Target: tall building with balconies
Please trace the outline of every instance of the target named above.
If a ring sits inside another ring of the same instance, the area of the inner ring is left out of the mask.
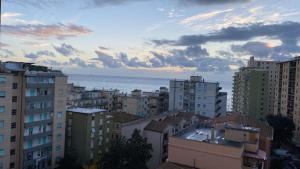
[[[221,103],[224,98],[220,98],[221,96],[225,96],[220,94],[220,90],[222,89],[219,85],[219,83],[207,82],[204,81],[201,76],[191,76],[189,80],[170,80],[169,99],[169,111],[178,111],[176,110],[184,111],[193,112],[200,115],[212,118],[226,113],[226,105],[224,109],[221,107],[225,105]]]
[[[32,169],[39,168],[51,169],[56,167],[60,159],[64,157],[65,125],[65,113],[67,89],[67,77],[59,71],[52,70],[42,66],[37,66],[30,63],[12,62],[0,62],[0,110],[1,114],[0,119],[0,168]]]
[[[277,64],[280,62],[276,61],[271,61],[255,60],[255,58],[254,57],[250,57],[247,67],[254,67],[262,69],[268,71],[268,92],[267,94],[269,99],[268,100],[268,106],[266,110],[267,112],[267,114],[274,114],[274,108],[276,105],[275,100],[274,102],[276,90],[276,86],[278,82],[278,68]]]
[[[258,119],[264,119],[268,112],[268,101],[269,97],[268,92],[268,71],[263,69],[252,67],[244,67],[239,70],[240,71],[235,73],[234,77],[233,90],[233,103],[232,107],[233,111],[237,112],[254,117]]]
[[[293,120],[296,126],[296,128],[294,132],[294,141],[299,147],[300,143],[300,75],[300,57],[296,57],[293,59],[288,61],[277,63],[278,69],[278,82],[276,88],[275,100],[275,104],[274,111],[275,109],[275,114],[280,114],[289,118]]]

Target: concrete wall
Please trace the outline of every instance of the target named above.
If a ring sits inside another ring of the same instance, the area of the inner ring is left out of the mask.
[[[58,161],[56,160],[64,157],[65,134],[66,110],[67,90],[67,77],[63,76],[60,76],[55,78],[55,84],[54,91],[55,89],[54,102],[54,106],[53,119],[52,146],[52,168],[56,168],[57,166],[56,162]],[[57,127],[58,122],[62,124],[62,128],[57,128]],[[60,151],[57,151],[56,149],[57,145],[61,147]],[[58,112],[62,112],[62,117],[58,117]],[[60,139],[59,140],[58,135],[60,135]]]
[[[229,169],[242,169],[242,159],[243,147],[238,148],[236,147],[232,147],[219,145],[196,141],[191,140],[187,140],[175,137],[169,137],[169,152],[168,161],[173,162],[184,165],[197,168],[210,169],[220,169],[225,167]]]
[[[162,154],[163,135],[164,134],[160,133],[152,131],[145,130],[144,133],[144,137],[147,138],[147,142],[151,144],[152,144],[153,151],[152,152],[152,157],[147,164],[148,168],[151,169],[155,169],[161,164]]]

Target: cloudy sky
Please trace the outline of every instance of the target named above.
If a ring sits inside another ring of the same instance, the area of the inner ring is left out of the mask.
[[[175,78],[184,78],[191,74],[202,74],[211,79],[227,78],[231,79],[232,73],[245,64],[250,56],[254,56],[259,59],[270,60],[286,60],[300,53],[299,41],[300,33],[300,5],[299,0],[168,0],[2,0],[2,19],[0,53],[1,60],[34,62],[60,69],[68,73],[144,76]]]

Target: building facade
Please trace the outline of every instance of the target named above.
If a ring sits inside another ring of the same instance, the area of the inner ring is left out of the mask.
[[[278,82],[276,87],[275,102],[275,114],[280,114],[289,118],[293,120],[296,126],[296,128],[294,132],[294,141],[299,147],[300,143],[300,89],[300,58],[298,57],[297,57],[289,61],[283,62],[281,62],[277,64],[278,68]]]
[[[96,89],[90,90],[86,90],[85,87],[77,86],[73,84],[68,84],[68,93],[67,106],[68,108],[77,107],[92,108],[105,109],[109,111],[109,112],[114,111],[121,111],[122,109],[122,99],[123,93],[120,93],[119,90],[113,89],[109,90],[103,89],[100,90]]]
[[[162,87],[158,90],[154,92],[143,92],[140,90],[133,90],[130,95],[125,95],[122,100],[122,107],[123,111],[128,113],[131,114],[137,115],[141,117],[151,117],[162,113],[168,110],[168,92],[167,88]]]
[[[254,67],[262,69],[268,71],[268,93],[265,94],[268,94],[268,101],[267,105],[268,105],[266,114],[274,114],[274,107],[276,106],[275,102],[275,98],[276,88],[278,81],[278,68],[277,64],[280,62],[276,61],[269,61],[255,60],[255,58],[251,56],[248,62],[247,67]]]
[[[2,62],[0,65],[0,91],[1,95],[0,104],[0,111],[3,113],[0,117],[0,157],[0,168],[6,168],[26,169],[43,168],[48,169],[57,167],[59,160],[64,157],[65,125],[65,112],[67,92],[67,77],[59,71],[52,70],[42,66],[37,66],[29,63],[13,62]]]
[[[234,76],[233,91],[233,98],[232,103],[233,103],[232,107],[233,111],[242,113],[243,114],[252,116],[258,119],[264,119],[268,113],[269,107],[268,103],[269,95],[268,76],[268,71],[263,69],[252,67],[244,67],[240,68],[239,72],[236,72]]]
[[[112,116],[108,114],[106,110],[102,109],[82,108],[72,108],[67,110],[67,114],[66,141],[66,152],[71,154],[75,154],[78,158],[80,164],[84,165],[88,165],[93,163],[95,159],[97,159],[103,152],[107,151],[108,146],[110,142],[112,135]]]
[[[182,111],[193,112],[197,114],[211,118],[221,115],[226,113],[226,107],[228,106],[222,107],[226,104],[220,102],[224,101],[224,94],[222,99],[219,91],[222,89],[219,85],[219,83],[205,82],[201,76],[191,76],[189,80],[170,80],[169,99],[169,111]]]

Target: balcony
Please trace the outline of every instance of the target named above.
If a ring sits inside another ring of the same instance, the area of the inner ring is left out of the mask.
[[[40,133],[33,134],[26,136],[24,136],[24,140],[27,141],[27,140],[31,140],[43,137],[48,136],[52,136],[52,131],[50,131],[52,130]]]
[[[47,119],[45,120],[37,121],[25,123],[24,126],[26,128],[27,128],[39,125],[44,124],[49,124],[47,125],[52,124],[52,119]]]

